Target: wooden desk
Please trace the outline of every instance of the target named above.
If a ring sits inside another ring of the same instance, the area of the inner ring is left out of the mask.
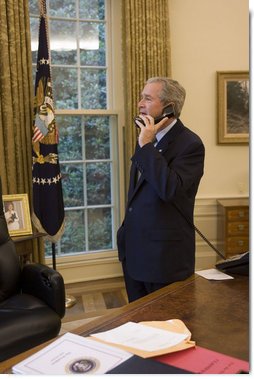
[[[108,315],[99,317],[99,318],[83,326],[72,331],[74,333],[86,336],[92,333],[104,331],[118,326],[128,321],[133,321],[135,322],[153,320],[181,319],[192,333],[192,339],[200,346],[241,359],[249,361],[249,323],[248,316],[249,312],[248,287],[248,277],[241,276],[237,277],[233,280],[221,281],[209,281],[199,276],[194,276],[184,281],[172,284],[136,301],[118,309]],[[19,355],[4,362],[0,363],[0,373],[10,373],[12,366],[49,343],[47,343]]]

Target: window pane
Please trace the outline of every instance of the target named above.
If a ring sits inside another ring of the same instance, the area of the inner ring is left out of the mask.
[[[55,101],[55,107],[61,109],[73,109],[78,108],[78,92],[77,77],[78,73],[76,68],[72,68],[52,67],[52,76],[53,90],[53,94]]]
[[[99,19],[101,20],[105,18],[105,1],[103,0],[80,0],[79,3],[80,5],[79,10],[80,14],[80,18],[89,19]]]
[[[83,210],[76,211],[65,211],[65,229],[64,233],[61,238],[61,243],[59,242],[55,245],[56,255],[65,255],[77,253],[82,253],[87,250],[86,245],[86,240],[85,235],[86,235],[84,219],[85,219]],[[52,244],[49,240],[45,240],[45,253],[46,257],[52,257]]]
[[[46,240],[44,241],[45,255],[47,257],[52,257],[52,243],[50,241]],[[56,255],[59,253],[58,244],[56,244],[55,247],[55,251]]]
[[[110,171],[110,163],[106,162],[104,163],[91,163],[87,164],[87,204],[92,205],[111,204],[111,190],[110,186],[111,182]]]
[[[106,69],[81,69],[80,79],[81,81],[81,108],[88,109],[107,109],[106,84]]]
[[[110,118],[108,117],[90,117],[85,119],[85,143],[86,159],[110,159],[110,124],[109,126]]]
[[[82,118],[78,116],[60,116],[58,115],[56,119],[57,120],[57,124],[59,128],[59,136],[60,134],[59,143],[59,149],[58,149],[60,161],[73,160],[82,160],[82,128],[81,124],[82,122]]]
[[[84,200],[83,177],[83,164],[72,163],[68,164],[66,163],[61,165],[62,182],[64,203],[65,207],[84,206]]]
[[[93,250],[112,249],[112,223],[111,208],[101,208],[99,209],[88,209],[88,227],[89,251]]]
[[[77,23],[73,21],[51,20],[50,23],[50,31],[51,35],[50,42],[51,56],[51,60],[53,65],[59,64],[64,65],[71,65],[76,64],[77,60],[77,44],[76,29]]]
[[[39,13],[38,0],[29,0],[29,10],[31,16],[31,14],[38,15]]]
[[[80,36],[79,40],[80,52],[80,64],[88,66],[106,66],[105,49],[105,25],[100,23],[100,24],[96,23],[86,22],[80,22]]]
[[[49,3],[48,12],[50,16],[65,17],[76,17],[76,1],[74,0],[49,0]]]
[[[31,41],[32,59],[32,63],[36,64],[37,62],[38,41],[39,33],[38,35],[39,25],[39,18],[30,18],[30,23],[31,37]]]
[[[83,252],[87,250],[86,246],[85,231],[85,223],[84,210],[78,210],[74,211],[65,211],[65,230],[63,235],[61,239],[61,254],[65,254],[78,253]]]

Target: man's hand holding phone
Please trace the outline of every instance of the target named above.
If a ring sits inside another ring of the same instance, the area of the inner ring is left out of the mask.
[[[144,121],[142,122],[136,119],[136,123],[139,127],[140,128],[140,132],[138,138],[138,142],[141,148],[142,147],[148,143],[153,143],[156,137],[156,134],[165,127],[168,120],[168,117],[164,117],[161,121],[155,124],[154,122],[154,118],[152,116],[148,115],[139,115],[140,119]]]

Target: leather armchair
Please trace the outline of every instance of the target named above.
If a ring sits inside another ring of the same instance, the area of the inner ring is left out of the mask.
[[[36,263],[30,263],[21,268],[19,258],[16,253],[14,242],[10,238],[3,210],[1,185],[0,181],[0,361],[7,359],[57,336],[61,326],[61,320],[65,313],[65,289],[62,276],[56,271],[42,264]]]

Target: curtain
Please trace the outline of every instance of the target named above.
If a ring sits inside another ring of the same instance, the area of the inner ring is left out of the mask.
[[[2,186],[3,194],[10,194],[27,193],[29,198],[30,206],[30,210],[32,205],[32,147],[31,143],[33,108],[32,60],[31,56],[30,37],[29,4],[28,0],[1,0],[0,5],[0,118],[0,173],[2,180]],[[44,254],[38,253],[43,250],[42,241],[33,240],[33,260],[42,262]]]
[[[149,77],[158,76],[171,76],[170,51],[169,20],[168,0],[123,0],[122,5],[123,33],[123,51],[124,73],[125,103],[126,118],[125,127],[125,170],[127,177],[126,183],[128,188],[128,176],[130,164],[130,158],[133,154],[137,138],[137,133],[134,126],[133,118],[138,112],[137,106],[144,83]]]

